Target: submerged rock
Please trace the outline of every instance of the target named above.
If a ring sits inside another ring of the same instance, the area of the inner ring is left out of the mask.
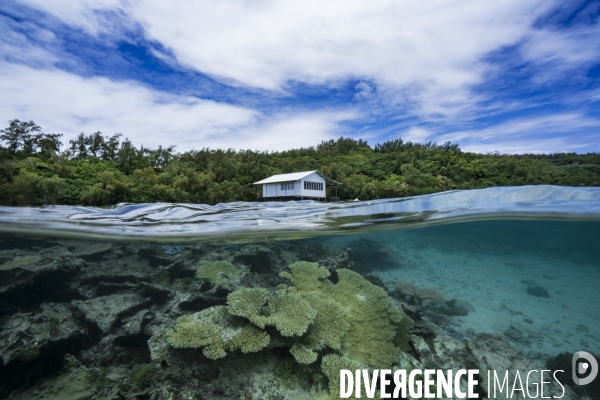
[[[508,399],[522,396],[523,392],[519,389],[528,390],[532,397],[537,397],[542,379],[540,372],[542,368],[520,354],[508,342],[497,336],[486,334],[480,334],[475,340],[468,342],[468,347],[479,367],[480,371],[491,371],[490,380],[490,393],[487,393],[488,383],[488,377],[487,373],[480,374],[480,387],[487,394],[485,398]],[[569,387],[565,387],[564,397],[562,397],[562,388],[547,371],[543,377],[544,382],[544,396],[569,400],[581,399],[581,397],[572,391]],[[499,375],[500,383],[504,379],[505,371],[508,371],[508,386],[503,391],[497,390],[494,397],[493,389],[494,371]],[[531,373],[527,381],[527,374],[535,369],[537,373]],[[518,390],[513,393],[513,386]],[[519,372],[519,379],[516,377]]]
[[[333,272],[338,269],[354,269],[354,263],[352,260],[352,255],[353,253],[351,248],[348,248],[344,251],[340,251],[334,255],[318,261],[318,264],[323,267],[326,268],[331,272]]]
[[[71,355],[66,355],[64,361],[65,366],[59,375],[45,379],[34,386],[29,388],[25,388],[12,393],[11,399],[22,400],[26,400],[36,398],[44,399],[69,400],[88,400],[92,398],[96,392],[96,387],[93,374]]]
[[[395,285],[397,293],[401,299],[408,297],[417,299],[419,303],[420,302],[425,300],[434,301],[443,301],[443,295],[438,292],[435,289],[419,287],[408,282],[397,281]]]
[[[75,318],[71,307],[67,304],[43,303],[38,313],[22,313],[14,314],[3,327],[0,333],[0,398],[4,398],[14,389],[61,369],[63,357],[67,353],[77,353],[90,344],[85,329]]]
[[[527,290],[526,288],[527,293],[533,296],[549,298],[550,296],[546,288],[543,287],[539,285],[534,281],[530,280],[524,280],[521,282],[527,285]]]
[[[448,316],[467,316],[470,312],[474,312],[475,308],[468,302],[464,300],[458,299],[453,299],[448,301],[442,302],[435,302],[430,305],[430,310]]]
[[[549,298],[550,296],[548,292],[545,288],[535,285],[537,286],[528,286],[527,289],[527,293],[534,296],[538,297],[542,297]]]
[[[272,272],[273,264],[271,260],[271,251],[268,247],[257,245],[247,245],[239,253],[234,256],[233,263],[240,263],[249,266],[251,272],[260,273],[268,273]]]
[[[104,335],[108,334],[119,319],[126,314],[132,314],[150,303],[150,299],[141,296],[136,294],[117,294],[95,298],[84,301],[74,301],[73,305],[79,309],[85,319],[95,325]]]
[[[365,238],[352,241],[347,245],[352,249],[352,261],[354,262],[356,271],[364,272],[368,272],[376,270],[384,270],[399,267],[402,256],[391,249],[388,245],[381,241]]]

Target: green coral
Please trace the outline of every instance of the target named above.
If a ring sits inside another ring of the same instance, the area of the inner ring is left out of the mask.
[[[361,365],[357,362],[351,359],[333,354],[323,356],[321,364],[321,368],[324,374],[327,378],[329,382],[329,389],[330,395],[334,398],[339,398],[340,390],[340,370],[344,369],[354,371],[361,368]]]
[[[264,329],[267,321],[265,316],[260,313],[269,298],[270,294],[268,290],[261,288],[242,288],[229,294],[227,301],[230,315],[244,317],[257,326]]]
[[[231,263],[227,261],[219,261],[209,262],[202,259],[196,273],[196,277],[201,280],[208,281],[213,284],[228,288],[231,281],[241,276],[242,272]]]
[[[268,346],[288,348],[295,361],[301,364],[311,364],[317,361],[320,353],[326,353],[321,364],[324,375],[329,379],[330,393],[334,393],[338,388],[340,369],[389,368],[398,361],[401,350],[408,351],[408,331],[414,322],[395,306],[382,288],[374,285],[355,272],[344,269],[337,269],[338,282],[334,284],[328,280],[329,271],[315,263],[300,262],[290,265],[290,272],[283,272],[279,275],[289,280],[292,286],[279,285],[274,293],[262,288],[242,288],[234,291],[228,295],[227,306],[216,306],[191,316],[181,317],[176,327],[169,332],[169,341],[176,347],[203,347],[204,354],[211,358],[221,358],[229,351],[256,352]]]
[[[34,264],[38,262],[42,259],[40,256],[34,255],[30,255],[26,256],[18,256],[13,259],[4,263],[0,265],[0,270],[8,270],[20,267],[25,265]]]
[[[248,353],[260,351],[268,345],[270,341],[269,335],[265,332],[250,324],[245,324],[240,332],[234,336],[227,346],[228,349],[239,349],[244,353]]]
[[[316,361],[319,355],[314,351],[305,347],[300,345],[295,344],[290,348],[290,352],[294,358],[298,363],[305,364],[310,364]]]
[[[280,291],[276,296],[272,296],[266,289],[256,288],[243,288],[229,294],[227,302],[230,314],[246,318],[261,329],[268,325],[275,326],[282,336],[299,336],[305,333],[308,327],[316,315],[316,310],[310,306],[310,304],[297,294]]]
[[[323,282],[330,274],[328,270],[319,266],[315,263],[301,261],[290,265],[291,273],[285,272],[280,273],[280,276],[290,280],[297,290],[302,291],[310,291],[317,290],[322,287]]]
[[[268,345],[270,341],[269,335],[254,326],[232,316],[228,313],[225,306],[215,306],[191,315],[182,316],[178,319],[175,327],[167,332],[167,340],[175,348],[203,348],[203,353],[207,358],[216,359],[225,357],[228,351],[240,350],[244,353],[260,351]]]
[[[343,338],[341,349],[344,354],[362,363],[366,366],[382,368],[391,366],[397,359],[398,351],[393,341],[400,343],[405,339],[396,338],[399,327],[411,326],[412,320],[395,307],[383,289],[368,282],[358,274],[352,271],[344,269],[338,269],[339,280],[337,284],[323,285],[323,295],[339,302],[345,311],[344,319],[350,327]]]
[[[269,303],[270,316],[267,319],[267,324],[275,326],[282,336],[300,336],[306,332],[308,327],[316,316],[317,312],[310,304],[299,295],[292,293],[279,293],[277,297],[273,298]]]

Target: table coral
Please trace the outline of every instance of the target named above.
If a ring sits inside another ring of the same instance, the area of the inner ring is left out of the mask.
[[[226,288],[229,288],[230,281],[238,279],[243,273],[230,262],[226,261],[219,261],[209,262],[202,259],[196,273],[196,277],[204,281],[208,281],[213,284],[222,286]]]

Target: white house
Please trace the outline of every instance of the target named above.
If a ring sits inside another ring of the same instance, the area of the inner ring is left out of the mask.
[[[274,175],[270,177],[254,183],[254,185],[262,185],[262,197],[265,199],[287,198],[302,199],[309,199],[326,200],[326,185],[332,185],[337,186],[341,184],[326,177],[318,171],[306,171],[287,174]],[[337,189],[336,191],[336,199],[337,197]]]

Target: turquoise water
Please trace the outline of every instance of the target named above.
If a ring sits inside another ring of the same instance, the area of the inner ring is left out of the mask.
[[[244,287],[263,288],[275,294],[277,287],[290,282],[278,275],[298,261],[312,262],[327,270],[334,285],[342,269],[351,269],[371,284],[384,290],[391,305],[415,320],[409,335],[409,347],[402,351],[392,368],[425,365],[447,369],[474,362],[484,371],[479,344],[491,337],[503,343],[497,355],[531,367],[544,368],[560,354],[584,351],[600,355],[600,189],[538,186],[449,192],[413,198],[341,203],[292,202],[286,203],[236,203],[211,206],[180,204],[121,205],[108,209],[76,207],[0,208],[0,398],[55,398],[113,398],[118,391],[126,398],[141,393],[140,398],[317,398],[327,391],[327,382],[319,363],[328,354],[348,355],[347,349],[321,348],[316,361],[308,364],[296,363],[285,345],[248,353],[234,351],[214,361],[199,349],[177,349],[168,344],[167,333],[181,316],[226,306],[229,294]],[[226,282],[217,283],[196,277],[200,263],[231,262],[237,271],[220,275]],[[595,394],[575,388],[564,398],[596,398]],[[266,329],[273,339],[278,334],[273,326]],[[442,342],[453,350],[439,348]],[[385,368],[369,364],[364,368]]]

